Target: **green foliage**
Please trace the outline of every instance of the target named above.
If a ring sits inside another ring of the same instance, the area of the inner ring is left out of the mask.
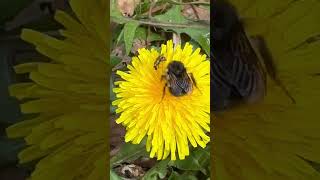
[[[179,5],[175,5],[164,14],[156,16],[155,19],[159,21],[159,22],[176,23],[180,24],[184,24],[188,23],[188,20],[181,14],[182,8],[183,7]]]
[[[119,57],[111,55],[110,59],[111,63],[112,68],[113,67],[120,63],[121,61],[121,59]]]
[[[147,40],[147,33],[148,33],[146,28],[139,27],[136,29],[135,38],[140,39]],[[165,38],[156,33],[152,32],[149,35],[148,39],[150,42],[155,41],[161,41],[165,40]]]
[[[142,156],[147,156],[147,153],[145,149],[145,144],[143,143],[137,144],[137,145],[129,143],[125,143],[121,148],[121,149],[115,156],[110,159],[110,162],[111,166],[115,166],[124,162],[129,162],[133,160],[137,159]]]
[[[168,172],[167,166],[169,162],[169,160],[167,159],[162,161],[161,161],[158,163],[151,169],[147,172],[143,178],[143,180],[156,180],[160,178],[161,179],[165,178]]]
[[[169,179],[170,180],[197,180],[198,178],[194,175],[188,173],[180,174],[175,171],[173,171],[170,176]]]
[[[209,173],[210,163],[210,146],[207,146],[205,149],[201,148],[197,148],[192,151],[190,155],[185,160],[181,160],[171,161],[168,159],[160,161],[151,169],[146,173],[143,179],[146,180],[150,180],[148,179],[154,180],[166,178],[169,173],[169,169],[172,169],[171,173],[169,177],[169,180],[194,180],[199,179],[199,171],[200,173],[201,171],[202,175],[201,177],[205,176],[206,177],[210,177],[210,171]],[[175,169],[179,169],[179,172],[174,170]]]
[[[187,29],[182,29],[177,31],[181,33],[185,33],[187,34],[199,44],[206,53],[208,56],[210,53],[210,29],[201,29],[189,28],[185,28]]]
[[[134,22],[129,22],[124,25],[124,38],[126,53],[129,54],[131,50],[132,44],[135,36],[135,32],[139,25],[139,24],[140,23],[132,21]]]
[[[169,164],[179,169],[189,171],[187,170],[194,171],[201,171],[203,174],[208,175],[209,175],[207,168],[210,166],[210,146],[208,146],[204,149],[200,147],[195,149],[194,150],[185,160],[181,160],[173,161]]]
[[[113,170],[110,170],[110,180],[122,180],[122,178],[117,175]]]
[[[184,33],[188,35],[198,43],[203,48],[207,55],[211,54],[210,53],[210,28],[209,26],[200,28],[198,27],[196,28],[191,26],[189,27],[184,28],[176,27],[167,27],[163,29],[174,31],[179,34]],[[158,20],[158,21],[168,23],[176,22],[180,24],[186,24],[190,23],[191,25],[191,21],[187,20],[181,13],[181,5],[174,5],[171,9],[164,14],[163,15],[159,15],[154,18]],[[196,25],[193,22],[192,25]]]
[[[210,53],[210,29],[209,25],[205,25],[202,23],[189,20],[182,15],[182,5],[172,5],[164,14],[160,14],[155,16],[147,21],[144,19],[139,20],[139,19],[123,17],[117,7],[114,0],[112,0],[111,20],[119,24],[124,24],[124,41],[126,49],[126,54],[129,54],[134,38],[147,40],[147,31],[145,26],[137,28],[139,25],[142,26],[150,23],[159,28],[167,32],[173,31],[179,34],[183,33],[188,35],[191,39],[196,41],[205,52],[208,56]],[[150,42],[164,40],[164,37],[158,34],[151,32],[149,35],[148,39]],[[147,9],[149,3],[143,3],[137,6],[137,12],[141,13]],[[118,38],[118,43],[122,37],[122,33],[121,32]]]

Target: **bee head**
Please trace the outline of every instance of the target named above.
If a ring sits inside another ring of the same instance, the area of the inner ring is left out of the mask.
[[[173,73],[174,75],[179,76],[183,75],[186,71],[186,68],[185,68],[183,63],[178,61],[173,61],[169,63],[168,67],[168,71],[169,73]]]

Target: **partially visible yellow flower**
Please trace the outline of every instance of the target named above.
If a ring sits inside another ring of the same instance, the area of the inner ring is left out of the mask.
[[[121,123],[126,127],[127,131],[125,138],[126,142],[132,141],[132,143],[136,144],[140,143],[145,136],[147,136],[147,151],[150,151],[150,157],[157,156],[158,160],[167,158],[170,153],[172,161],[176,159],[176,152],[180,160],[189,155],[189,141],[193,147],[200,146],[204,148],[211,138],[204,133],[210,131],[210,72],[210,62],[206,59],[206,55],[201,55],[199,48],[194,51],[192,46],[188,42],[182,49],[180,45],[174,46],[171,40],[165,45],[161,46],[161,55],[165,57],[167,61],[161,62],[158,70],[154,70],[154,63],[160,54],[155,50],[140,49],[138,57],[133,57],[132,64],[128,66],[129,72],[117,71],[123,80],[114,83],[120,87],[113,89],[118,99],[112,103],[119,108],[115,111],[121,114],[116,122]],[[178,97],[172,95],[167,88],[163,98],[163,89],[165,85],[165,80],[161,81],[161,76],[165,74],[167,65],[173,60],[180,61],[184,64],[188,73],[192,73],[197,84],[190,94]]]
[[[77,19],[72,17],[65,13],[60,11],[56,13],[55,19],[67,29],[59,31],[64,37],[63,41],[32,30],[23,30],[22,39],[34,44],[38,51],[53,60],[45,63],[36,62],[18,65],[15,69],[17,73],[29,73],[32,82],[15,84],[9,88],[12,95],[22,100],[21,111],[25,114],[38,114],[35,118],[26,120],[7,128],[7,135],[12,138],[24,138],[28,146],[19,154],[20,164],[32,161],[38,162],[30,179],[35,180],[101,180],[106,178],[108,140],[107,135],[107,119],[108,115],[106,110],[108,93],[107,85],[108,79],[107,75],[108,63],[108,24],[107,1],[70,0],[70,2]]]
[[[320,33],[319,19],[320,11],[320,2],[315,0],[299,1],[255,1],[231,0],[230,2],[236,7],[242,21],[246,23],[245,29],[248,35],[263,37],[275,63],[279,77],[297,103],[293,103],[284,91],[268,79],[267,93],[263,101],[257,104],[238,107],[222,113],[216,113],[216,118],[213,125],[215,129],[214,134],[215,139],[212,154],[214,158],[211,164],[214,169],[213,179],[220,180],[320,180],[320,173],[305,160],[320,162],[320,136],[319,129],[320,79],[318,75],[320,67],[319,55],[320,49],[320,41],[316,41],[315,35]]]

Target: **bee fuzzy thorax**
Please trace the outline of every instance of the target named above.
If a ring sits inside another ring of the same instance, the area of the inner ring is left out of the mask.
[[[165,70],[165,74],[161,76],[161,80],[166,80],[166,82],[163,89],[163,93],[162,98],[164,98],[166,90],[167,87],[171,95],[178,97],[187,95],[191,93],[193,89],[193,85],[195,85],[195,82],[192,74],[188,74],[187,70],[185,66],[181,61],[174,60],[170,62],[169,62]],[[160,63],[156,64],[159,65]]]

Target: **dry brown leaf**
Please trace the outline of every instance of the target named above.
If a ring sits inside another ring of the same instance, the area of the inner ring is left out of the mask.
[[[131,51],[133,54],[137,54],[138,50],[138,49],[145,48],[150,45],[150,41],[147,45],[147,41],[142,39],[134,39],[134,40]]]
[[[125,52],[124,48],[124,44],[122,44],[117,46],[112,50],[111,55],[119,57],[121,60],[121,62],[116,65],[112,68],[113,73],[114,72],[125,67],[129,64],[131,63],[131,58],[129,56],[125,55],[124,50]]]
[[[117,0],[118,9],[119,9],[123,16],[130,17],[134,14],[134,11],[136,7],[140,2],[140,0]]]
[[[184,5],[183,7],[183,11],[182,11],[184,16],[189,19],[194,19],[199,20],[210,21],[210,11],[207,9],[201,6],[189,5]]]
[[[121,44],[115,47],[114,48],[111,53],[112,55],[120,57],[120,58],[124,56],[124,50],[125,52],[124,48],[124,44]]]
[[[124,164],[119,167],[115,169],[117,173],[118,174],[122,177],[128,179],[135,179],[141,177],[145,174],[145,171],[142,169],[143,168],[134,164]]]

